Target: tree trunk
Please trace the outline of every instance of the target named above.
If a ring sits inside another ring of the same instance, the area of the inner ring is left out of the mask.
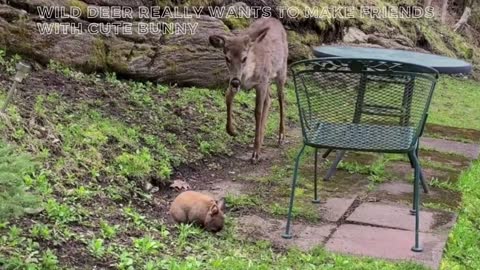
[[[467,7],[466,7],[461,18],[460,19],[455,25],[453,29],[455,32],[459,30],[461,27],[467,23],[469,18],[471,15],[471,8]]]
[[[443,0],[442,9],[441,18],[441,22],[444,23],[446,22],[446,17],[448,10],[448,0]]]
[[[213,47],[209,44],[208,37],[213,34],[227,34],[229,30],[222,19],[204,15],[196,17],[193,13],[191,18],[163,18],[146,21],[139,20],[134,12],[133,18],[124,19],[92,17],[86,16],[86,11],[113,6],[128,6],[135,9],[141,6],[151,6],[158,2],[151,0],[9,0],[7,5],[0,5],[0,48],[22,55],[41,64],[47,64],[52,60],[85,72],[114,72],[123,77],[141,80],[147,80],[183,86],[217,87],[226,85],[228,81],[228,72],[222,50]],[[38,6],[53,7],[65,7],[68,14],[71,6],[81,9],[80,19],[69,16],[58,19],[40,18],[37,11]],[[105,23],[129,23],[131,27],[120,25],[120,33],[99,34],[90,32],[88,27]],[[62,28],[66,33],[42,34],[37,24],[59,30],[59,23],[74,23],[77,25]],[[177,24],[173,28],[186,27],[186,34],[162,33],[162,28],[156,23]],[[299,42],[295,45],[305,46],[303,50],[291,50],[290,59],[304,59],[311,51],[308,46]],[[145,33],[139,31],[141,24],[147,22],[157,25]]]

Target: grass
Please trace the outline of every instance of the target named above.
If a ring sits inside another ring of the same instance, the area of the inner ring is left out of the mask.
[[[441,125],[462,128],[468,128],[480,130],[480,115],[478,112],[480,96],[480,83],[474,81],[449,77],[443,77],[437,85],[432,102],[428,122]]]
[[[458,187],[461,191],[463,195],[462,200],[462,205],[460,208],[459,218],[452,232],[450,233],[446,251],[442,262],[441,269],[480,269],[480,259],[478,255],[480,254],[480,228],[479,224],[480,216],[480,190],[479,186],[480,176],[480,162],[476,161],[469,170],[465,172],[461,175],[458,183]]]

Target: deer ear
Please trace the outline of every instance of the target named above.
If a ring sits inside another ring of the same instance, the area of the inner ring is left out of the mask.
[[[216,203],[212,205],[209,210],[210,215],[212,215],[212,216],[217,214],[219,213],[219,209]]]
[[[218,48],[223,48],[225,44],[225,37],[220,35],[212,35],[209,37],[209,41],[212,46]]]
[[[266,28],[261,28],[260,30],[254,31],[254,32],[250,34],[250,38],[253,42],[257,43],[262,41],[265,37],[269,30],[269,27],[264,27]]]

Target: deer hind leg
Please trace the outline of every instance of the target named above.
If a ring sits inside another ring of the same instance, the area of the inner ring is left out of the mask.
[[[259,159],[261,145],[263,142],[263,133],[262,135],[263,127],[262,128],[263,120],[263,116],[265,100],[268,93],[268,86],[259,86],[256,90],[256,96],[255,117],[256,125],[255,129],[255,133],[254,150],[252,154],[251,161],[253,163],[257,163]]]
[[[279,102],[280,119],[278,137],[278,144],[281,145],[284,143],[285,137],[285,110],[284,91],[284,87],[286,79],[286,73],[278,77],[276,81],[277,91]]]

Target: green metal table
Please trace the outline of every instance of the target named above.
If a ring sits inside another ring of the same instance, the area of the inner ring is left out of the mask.
[[[314,56],[318,58],[331,57],[360,58],[368,59],[373,58],[407,63],[419,65],[426,65],[435,69],[441,74],[469,74],[472,70],[472,65],[464,61],[448,57],[431,54],[410,51],[376,48],[371,48],[347,46],[320,46],[313,49]],[[339,163],[345,154],[345,151],[342,150],[337,152],[336,157],[332,165],[323,180],[329,180],[334,174]],[[423,173],[420,173],[421,182],[425,193],[428,193],[428,188],[424,179]],[[330,154],[333,149],[329,149],[324,153],[323,158],[325,158]],[[418,147],[417,149],[417,158],[418,156]]]

